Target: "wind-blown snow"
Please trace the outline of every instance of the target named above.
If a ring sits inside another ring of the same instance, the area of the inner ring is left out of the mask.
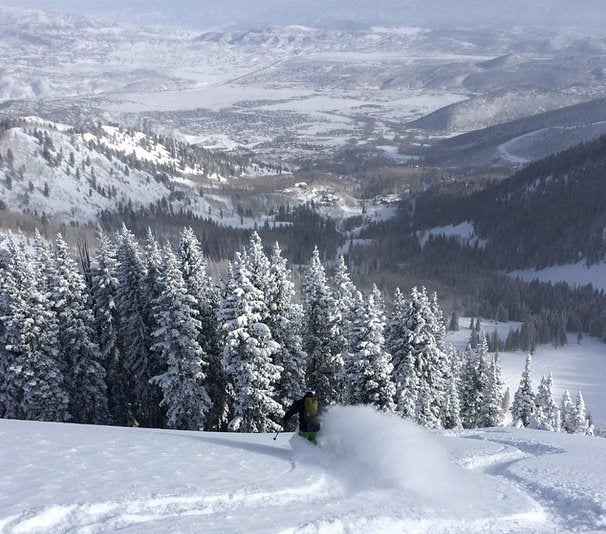
[[[0,420],[0,459],[3,475],[0,479],[0,529],[7,534],[30,532],[106,532],[120,530],[133,532],[277,533],[362,532],[543,532],[604,529],[606,475],[602,465],[606,452],[606,440],[519,429],[489,429],[456,433],[429,432],[397,417],[380,414],[368,407],[331,408],[323,420],[322,443],[318,448],[290,434],[281,434],[275,442],[269,434],[223,434]]]

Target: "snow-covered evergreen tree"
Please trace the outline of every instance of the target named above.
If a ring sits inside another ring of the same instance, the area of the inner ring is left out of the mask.
[[[445,342],[445,327],[442,314],[435,295],[430,298],[424,288],[420,291],[414,287],[409,300],[404,299],[398,290],[395,295],[392,314],[387,331],[387,348],[392,354],[396,387],[396,400],[398,407],[398,412],[405,416],[411,413],[416,420],[425,426],[436,427],[443,426],[448,400],[448,393],[451,375],[451,364],[449,360],[450,347]]]
[[[448,393],[446,399],[446,404],[444,408],[443,425],[445,429],[458,429],[462,428],[460,401],[460,394],[457,377],[455,372],[452,372],[450,377]]]
[[[161,290],[152,307],[156,329],[152,334],[155,342],[150,349],[157,354],[160,361],[166,362],[167,371],[150,379],[161,387],[163,395],[160,405],[166,408],[166,425],[170,428],[185,430],[200,430],[204,428],[211,403],[206,390],[204,369],[207,365],[206,356],[198,341],[201,324],[196,317],[195,300],[187,291],[176,257],[170,249],[165,249],[164,254],[164,263],[158,279]]]
[[[536,404],[540,409],[540,413],[535,416],[535,423],[533,427],[538,429],[550,431],[560,431],[561,427],[561,419],[560,410],[555,399],[552,376],[550,373],[548,377],[543,376],[539,385],[535,399]]]
[[[338,315],[339,331],[339,337],[338,342],[344,347],[343,351],[344,355],[349,349],[348,344],[350,339],[352,323],[357,312],[362,309],[364,305],[360,295],[352,281],[342,254],[338,260],[335,273],[332,279],[333,295],[335,302]]]
[[[151,229],[148,226],[146,237],[143,244],[146,277],[143,295],[144,303],[144,320],[150,333],[158,329],[159,325],[156,321],[156,315],[154,311],[155,302],[161,295],[165,288],[161,280],[164,269],[164,258],[159,245]],[[154,427],[160,427],[164,425],[165,415],[162,402],[163,395],[158,382],[150,380],[146,387],[146,400],[148,425]],[[166,373],[168,362],[157,353],[150,350],[148,357],[148,376],[153,377]],[[149,340],[149,348],[154,341],[152,334]]]
[[[303,311],[301,306],[295,302],[295,290],[286,261],[282,254],[278,243],[276,241],[270,259],[270,280],[269,291],[266,299],[269,310],[267,323],[273,339],[280,346],[274,356],[274,362],[282,368],[280,380],[276,391],[278,400],[283,406],[288,405],[305,393],[306,355],[302,348],[302,337]]]
[[[153,313],[154,302],[160,295],[164,288],[160,280],[162,275],[164,258],[157,240],[150,227],[148,227],[145,239],[143,242],[143,259],[145,266],[145,274],[144,299],[146,308],[145,313],[147,317],[150,328],[157,326],[153,324],[154,312]]]
[[[57,319],[51,305],[46,283],[42,283],[42,267],[36,260],[27,257],[22,246],[17,244],[9,236],[8,245],[9,260],[0,283],[2,322],[0,362],[0,405],[3,417],[47,421],[69,421],[69,396],[64,380],[60,358]]]
[[[303,290],[305,321],[304,348],[308,356],[307,375],[308,387],[314,390],[322,408],[342,400],[342,393],[341,376],[343,365],[343,347],[339,340],[339,314],[331,291],[327,285],[325,271],[319,256],[319,252],[316,246],[304,277]]]
[[[245,263],[250,277],[250,281],[262,294],[264,299],[266,299],[271,290],[271,282],[270,263],[268,258],[265,253],[262,240],[256,231],[251,234],[248,246],[243,257]],[[269,308],[266,306],[266,313],[269,313]]]
[[[5,337],[6,335],[6,326],[5,322],[10,314],[10,305],[7,293],[6,283],[9,276],[8,256],[0,253],[0,417],[5,417],[6,410],[5,405],[7,401],[4,390],[6,381],[8,381],[8,376],[10,364],[9,361],[11,357],[6,349],[7,342]]]
[[[448,329],[451,331],[456,332],[454,331],[459,331],[459,318],[458,314],[456,310],[454,310],[451,315],[450,318]]]
[[[578,391],[577,394],[574,409],[573,426],[573,433],[583,434],[587,434],[589,429],[589,425],[587,420],[585,404],[581,391]]]
[[[520,383],[520,385],[514,396],[514,399],[511,410],[514,423],[522,424],[525,427],[529,425],[531,417],[535,409],[535,395],[532,389],[531,364],[531,356],[529,352],[526,359],[525,368]]]
[[[464,428],[475,428],[479,425],[481,406],[481,383],[479,378],[478,369],[477,354],[472,349],[471,345],[468,344],[462,357],[461,374],[460,382],[461,418],[462,424]]]
[[[220,314],[225,334],[225,344],[223,352],[223,365],[233,384],[234,396],[234,415],[229,424],[230,430],[244,432],[266,432],[275,431],[280,428],[279,422],[284,414],[281,406],[275,399],[275,388],[280,379],[281,368],[273,363],[273,357],[280,347],[272,340],[270,330],[262,320],[267,314],[262,292],[252,284],[248,270],[240,254],[237,254],[234,262],[230,265],[225,298],[222,304]]]
[[[207,389],[208,394],[211,400],[211,408],[207,417],[207,428],[218,430],[224,429],[228,421],[228,380],[221,362],[222,356],[222,342],[219,330],[218,314],[219,304],[219,295],[207,270],[208,264],[199,241],[191,228],[184,228],[181,234],[179,249],[180,266],[187,292],[195,299],[194,307],[198,313],[197,318],[201,324],[198,342],[206,354],[208,365],[205,369]]]
[[[151,406],[150,387],[150,355],[151,337],[145,315],[147,310],[146,293],[146,271],[140,248],[133,234],[124,226],[117,236],[118,240],[116,277],[118,281],[116,300],[119,314],[119,337],[120,349],[126,357],[126,364],[133,381],[132,388],[135,395],[135,412],[138,423],[147,426],[151,426],[153,422],[150,416],[155,408]]]
[[[120,349],[118,341],[118,313],[116,299],[118,288],[118,282],[116,275],[117,254],[115,245],[105,233],[99,231],[97,237],[97,248],[93,263],[91,274],[92,282],[92,307],[101,354],[100,362],[105,369],[106,375],[108,406],[112,423],[123,426],[130,424],[133,418],[131,411],[131,401],[129,397],[129,383],[128,374],[124,361],[124,356]]]
[[[487,366],[487,375],[485,383],[483,384],[482,403],[480,410],[480,427],[491,427],[503,424],[504,415],[502,406],[503,404],[503,386],[500,368],[497,355],[495,355]]]
[[[436,317],[435,313],[437,304],[429,298],[424,287],[419,291],[416,287],[412,290],[405,320],[408,350],[410,351],[419,387],[419,392],[416,410],[416,418],[419,423],[429,427],[439,427],[442,423],[441,418],[444,411],[448,382],[449,364],[447,355],[444,350],[444,337],[445,329],[440,316]],[[431,413],[425,412],[429,408]]]
[[[434,319],[432,327],[434,331],[434,336],[439,347],[444,351],[445,339],[447,330],[443,312],[438,301],[437,293],[433,292],[429,301],[429,306]]]
[[[576,425],[575,418],[576,420],[576,409],[575,405],[572,400],[568,390],[566,390],[563,396],[561,405],[560,409],[561,417],[561,426],[562,430],[568,433],[574,433]]]
[[[392,356],[393,373],[396,391],[395,395],[396,409],[401,416],[415,418],[418,392],[418,381],[409,344],[409,333],[406,325],[410,304],[404,297],[398,287],[393,296],[392,312],[386,328],[386,349]]]
[[[352,321],[350,345],[350,352],[346,360],[345,378],[348,395],[347,401],[351,404],[370,404],[382,411],[389,413],[395,412],[395,385],[392,380],[393,368],[391,361],[391,356],[385,349],[385,342],[384,335],[385,321],[381,294],[375,285],[364,307]]]
[[[420,382],[420,386],[417,398],[417,404],[415,410],[416,413],[415,418],[419,424],[428,428],[435,428],[441,426],[441,419],[436,415],[432,405],[433,404],[430,386],[427,381],[421,380]]]
[[[533,412],[529,418],[528,428],[538,430],[548,430],[545,426],[545,415],[543,409],[541,405],[536,405]]]
[[[70,256],[69,248],[59,233],[55,242],[55,260],[52,272],[52,295],[59,328],[59,345],[65,364],[65,378],[70,397],[70,412],[76,422],[87,423],[109,423],[109,415],[107,401],[107,388],[105,382],[105,371],[100,363],[101,357],[93,327],[94,321],[88,299],[87,288],[83,275],[78,271],[76,263]]]

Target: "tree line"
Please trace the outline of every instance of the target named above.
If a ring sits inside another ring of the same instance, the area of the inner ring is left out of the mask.
[[[407,298],[397,289],[388,312],[381,292],[375,287],[365,295],[355,287],[343,257],[329,276],[316,247],[305,269],[300,292],[295,291],[292,275],[278,243],[268,252],[257,232],[233,258],[223,279],[210,277],[200,241],[190,228],[183,228],[177,246],[159,242],[150,230],[140,243],[126,226],[111,237],[99,230],[94,256],[80,269],[60,234],[52,246],[37,233],[31,245],[13,236],[8,239],[8,253],[0,261],[0,416],[8,418],[201,430],[264,432],[278,430],[285,406],[312,388],[323,406],[339,403],[372,405],[382,411],[408,417],[429,428],[469,428],[502,424],[507,404],[497,355],[489,355],[486,338],[482,335],[476,347],[460,355],[446,340],[446,323],[436,295],[415,287]]]

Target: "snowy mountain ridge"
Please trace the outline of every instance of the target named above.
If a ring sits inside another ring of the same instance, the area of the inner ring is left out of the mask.
[[[28,117],[4,123],[0,130],[0,197],[5,209],[58,219],[67,222],[93,222],[103,209],[112,212],[128,206],[134,209],[160,203],[166,209],[190,211],[207,217],[209,209],[224,210],[226,216],[233,210],[229,205],[229,200],[214,197],[202,198],[197,190],[201,180],[221,181],[229,177],[272,174],[277,170],[246,158],[215,154],[206,150],[152,134],[106,125],[80,129],[35,117]]]

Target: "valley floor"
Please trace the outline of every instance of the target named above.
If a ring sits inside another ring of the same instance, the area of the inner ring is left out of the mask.
[[[317,448],[290,434],[281,434],[275,442],[269,434],[229,434],[138,429],[0,420],[0,531],[4,533],[47,532],[104,532],[122,530],[129,532],[284,533],[415,532],[516,532],[592,531],[606,529],[606,439],[508,428],[455,432],[428,432],[405,420],[376,413],[368,407],[337,407],[325,415],[322,445]]]

